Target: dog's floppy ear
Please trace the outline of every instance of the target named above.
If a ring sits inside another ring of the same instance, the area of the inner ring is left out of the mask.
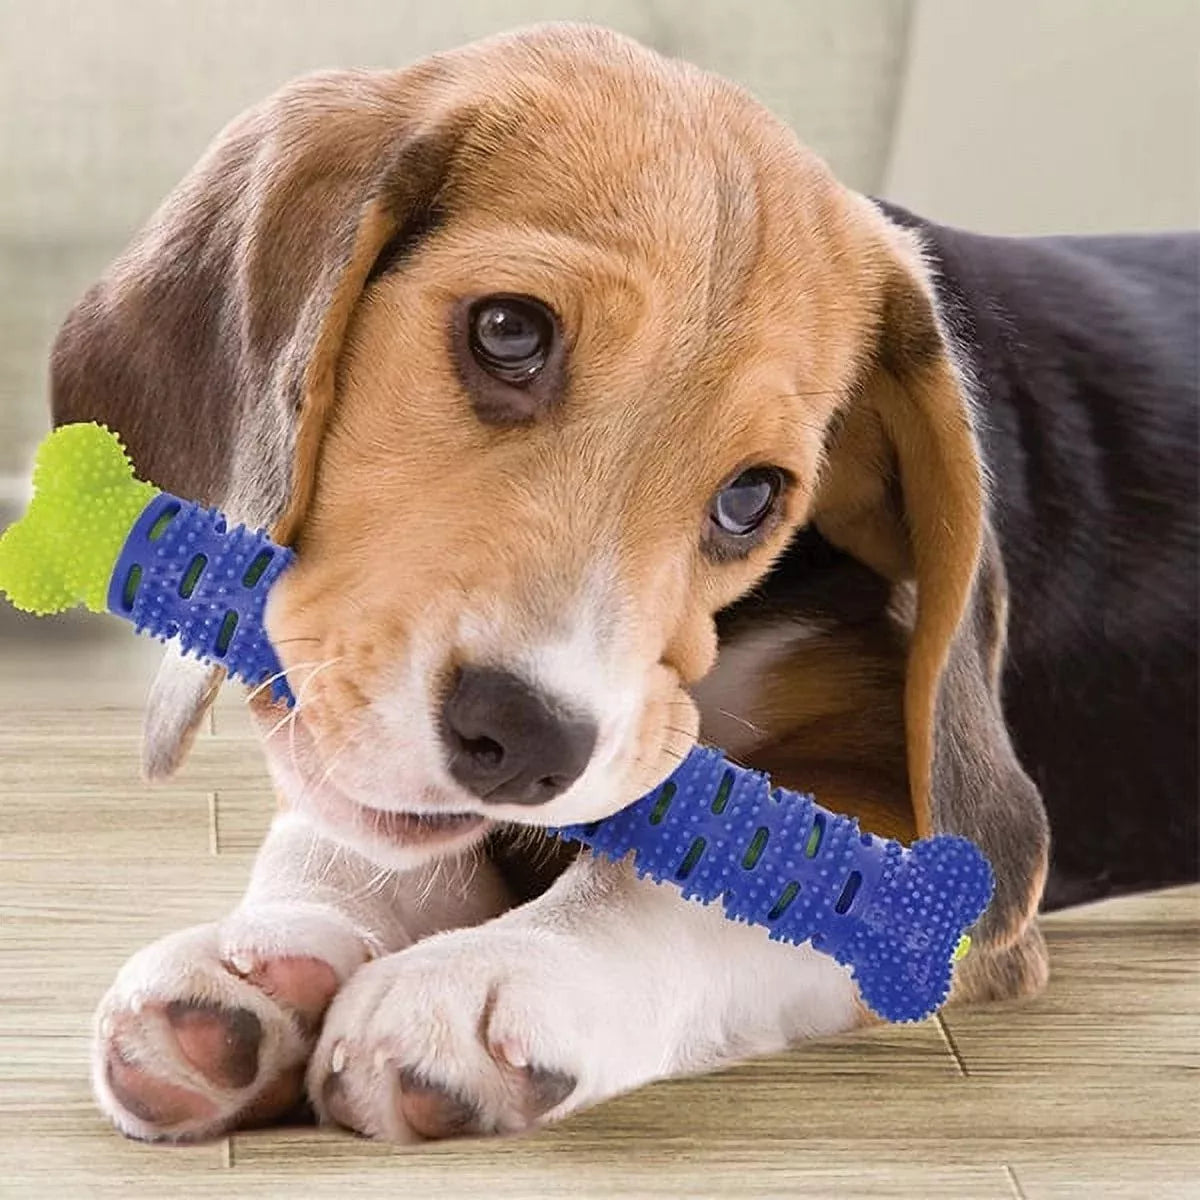
[[[295,83],[229,125],[124,253],[69,314],[52,353],[52,405],[55,424],[96,420],[108,425],[122,436],[141,476],[174,493],[223,508],[235,520],[268,527],[280,541],[293,537],[309,497],[321,435],[332,400],[336,362],[351,312],[380,253],[417,235],[435,219],[439,188],[455,143],[457,121],[440,97],[435,59],[418,68],[396,73],[325,73]],[[178,764],[221,675],[170,653],[150,695],[144,766],[151,777],[167,774]]]
[[[1016,759],[999,698],[1008,605],[1003,564],[989,518],[985,479],[967,389],[940,321],[929,276],[913,237],[873,215],[882,242],[877,331],[853,399],[835,422],[814,507],[814,520],[827,538],[896,583],[896,607],[909,609],[910,634],[904,698],[908,775],[917,833],[956,832],[979,843],[995,867],[997,891],[979,930],[980,940],[998,949],[1019,937],[1035,914],[1044,881],[1048,851],[1048,828],[1039,792]]]

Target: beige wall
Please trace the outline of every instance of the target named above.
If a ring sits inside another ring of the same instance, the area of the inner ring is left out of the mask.
[[[36,240],[127,237],[231,117],[300,73],[328,67],[397,68],[425,55],[499,31],[547,20],[589,20],[621,30],[660,50],[685,57],[741,82],[799,129],[855,187],[876,188],[880,185],[901,68],[910,0],[535,0],[0,0],[0,159],[6,178],[0,193],[0,235]]]
[[[1200,224],[1200,1],[1187,0],[919,0],[913,26],[908,67],[885,188],[888,195],[934,218],[997,233],[1076,232],[1184,227]]]

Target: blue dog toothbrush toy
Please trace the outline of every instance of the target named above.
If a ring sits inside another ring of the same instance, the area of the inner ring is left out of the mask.
[[[980,917],[990,898],[993,884],[990,866],[980,850],[966,838],[939,834],[908,847],[861,832],[857,820],[822,809],[807,795],[773,787],[765,774],[731,764],[718,750],[697,746],[664,783],[651,793],[605,820],[554,831],[616,861],[632,851],[637,874],[678,885],[687,899],[721,903],[728,918],[766,927],[772,939],[798,944],[807,942],[851,969],[866,1004],[889,1021],[917,1021],[939,1008],[949,994],[953,963],[964,955],[971,941],[964,931]]]
[[[850,968],[867,1005],[890,1021],[918,1020],[936,1010],[949,994],[953,965],[970,943],[964,931],[980,917],[990,898],[994,880],[985,856],[966,838],[940,835],[905,846],[861,832],[856,820],[824,810],[807,796],[771,787],[766,775],[731,764],[715,749],[697,747],[665,782],[644,798],[604,820],[553,831],[616,861],[632,853],[638,874],[677,885],[688,899],[721,903],[729,918],[764,926],[774,940],[810,944]],[[82,604],[94,611],[110,611],[163,640],[177,637],[184,651],[225,667],[229,674],[255,687],[270,681],[274,697],[292,705],[294,700],[262,621],[269,590],[293,558],[261,532],[229,527],[222,515],[138,481],[118,439],[101,425],[62,426],[47,437],[37,454],[31,510],[0,538],[0,586],[16,607],[44,615]]]

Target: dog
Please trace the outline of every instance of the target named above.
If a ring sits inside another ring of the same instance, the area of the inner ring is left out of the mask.
[[[1197,238],[995,239],[944,228],[853,192],[738,87],[593,27],[549,26],[479,43],[394,72],[333,72],[301,79],[232,123],[65,323],[51,356],[54,421],[102,420],[121,433],[142,476],[270,529],[298,553],[268,608],[268,625],[299,701],[294,711],[250,697],[281,806],[234,913],[145,947],[124,965],[96,1013],[92,1077],[99,1104],[122,1132],[139,1139],[188,1141],[279,1118],[307,1098],[321,1119],[397,1142],[528,1129],[659,1077],[696,1072],[872,1022],[846,970],[809,947],[782,946],[618,865],[550,849],[539,829],[609,815],[661,781],[699,736],[890,837],[953,831],[976,840],[996,868],[996,894],[955,977],[954,1003],[1031,996],[1048,980],[1038,908],[1196,878]],[[144,743],[150,777],[175,769],[218,681],[213,672],[170,654],[153,687]]]

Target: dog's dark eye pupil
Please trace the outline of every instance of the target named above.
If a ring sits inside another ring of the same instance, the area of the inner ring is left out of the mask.
[[[536,352],[540,343],[539,332],[525,314],[510,305],[494,305],[484,309],[478,319],[476,331],[480,346],[491,356],[499,361],[523,361]]]
[[[506,382],[517,384],[529,382],[540,371],[546,360],[553,336],[553,322],[547,310],[536,301],[515,297],[490,297],[476,303],[470,310],[469,331],[471,351],[479,365],[496,377]]]
[[[782,485],[780,473],[775,468],[755,467],[742,472],[717,493],[713,503],[712,518],[722,530],[735,536],[745,536],[757,529],[771,512]]]

